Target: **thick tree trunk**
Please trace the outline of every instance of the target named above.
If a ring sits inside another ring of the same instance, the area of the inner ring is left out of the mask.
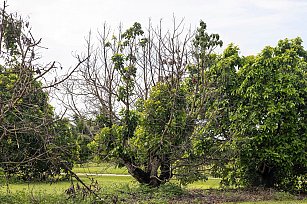
[[[128,159],[123,159],[124,163],[128,170],[129,174],[131,174],[139,183],[148,185],[149,186],[153,187],[157,187],[166,182],[172,177],[170,165],[170,161],[169,161],[168,157],[164,157],[162,163],[159,158],[155,157],[151,159],[150,158],[150,162],[148,164],[146,171],[143,170],[135,165],[134,166],[132,161]],[[158,172],[159,166],[161,171],[160,176],[158,176]]]
[[[150,174],[144,171],[140,168],[135,166],[135,165],[131,164],[133,163],[129,161],[124,161],[124,163],[128,170],[129,174],[135,178],[139,183],[144,184],[149,184],[150,182]]]

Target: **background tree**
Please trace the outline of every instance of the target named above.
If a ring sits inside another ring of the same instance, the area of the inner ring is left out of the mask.
[[[79,157],[74,161],[80,163],[85,163],[92,160],[95,156],[94,157],[93,153],[88,146],[89,143],[93,141],[94,136],[99,132],[101,128],[105,127],[104,124],[105,121],[103,121],[102,117],[98,116],[96,120],[95,121],[87,119],[84,117],[80,118],[82,117],[75,115],[73,119],[71,127],[72,127],[72,131],[77,147],[78,152],[77,152],[76,156]]]

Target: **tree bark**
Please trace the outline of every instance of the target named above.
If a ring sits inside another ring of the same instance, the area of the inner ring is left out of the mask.
[[[164,183],[172,177],[171,173],[170,162],[168,159],[162,162],[161,162],[159,158],[155,157],[154,157],[148,165],[147,170],[145,171],[138,167],[133,164],[133,160],[132,162],[131,159],[125,158],[123,158],[123,161],[128,170],[129,174],[131,174],[139,183],[149,185],[147,186],[153,187],[157,187]],[[158,170],[160,166],[161,173],[159,177],[158,175]]]
[[[161,163],[161,168],[160,166],[161,173],[159,177],[162,182],[164,183],[169,180],[172,176],[171,168],[171,164],[170,159],[168,155],[166,155]]]
[[[149,184],[150,182],[150,174],[149,174],[133,164],[133,162],[129,159],[124,157],[125,158],[122,158],[124,164],[128,170],[129,174],[136,179],[139,183],[144,184]]]

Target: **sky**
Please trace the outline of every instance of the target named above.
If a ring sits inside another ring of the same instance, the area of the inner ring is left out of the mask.
[[[143,25],[147,25],[149,17],[156,26],[161,18],[164,26],[171,28],[173,15],[178,19],[184,18],[184,24],[193,27],[198,26],[200,19],[207,23],[208,32],[218,33],[225,44],[233,43],[239,46],[242,55],[246,55],[257,54],[267,45],[275,46],[279,39],[300,37],[306,41],[303,46],[307,49],[307,0],[153,0],[149,1],[145,0],[8,0],[7,12],[16,12],[29,21],[32,27],[32,32],[37,39],[42,37],[42,45],[48,49],[42,51],[42,60],[46,63],[53,61],[59,61],[65,69],[75,66],[77,60],[72,56],[85,50],[85,38],[88,34],[90,30],[95,31],[99,30],[105,22],[116,29],[121,22],[126,28],[130,26],[135,22],[139,22]]]

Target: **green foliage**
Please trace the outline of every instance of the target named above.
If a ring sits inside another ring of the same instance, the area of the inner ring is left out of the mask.
[[[197,129],[197,137],[193,140],[195,154],[204,158],[211,164],[213,175],[217,177],[223,177],[223,171],[228,168],[228,161],[231,160],[235,153],[235,151],[232,146],[232,133],[230,129],[231,124],[230,117],[236,109],[236,105],[238,102],[238,98],[233,93],[237,87],[238,81],[237,70],[241,65],[241,59],[239,56],[237,47],[231,44],[225,50],[221,56],[217,56],[217,62],[205,72],[205,82],[206,84],[205,89],[206,97],[203,110],[204,110],[201,119],[203,120],[203,124]]]
[[[5,6],[1,9],[0,22],[1,26],[0,41],[1,48],[0,59],[0,132],[0,166],[4,171],[7,176],[16,175],[25,180],[44,180],[59,175],[64,164],[71,167],[74,159],[75,147],[72,137],[70,125],[67,120],[56,118],[53,111],[53,107],[49,104],[49,97],[47,92],[43,89],[43,85],[40,79],[49,72],[44,70],[39,70],[38,65],[33,62],[36,58],[35,56],[37,47],[40,41],[36,42],[30,32],[29,24],[16,15],[6,13]],[[53,67],[46,69],[50,71]]]
[[[92,152],[88,146],[89,143],[92,142],[94,133],[98,132],[99,128],[104,127],[107,122],[108,122],[106,118],[105,118],[101,115],[97,116],[97,120],[95,121],[90,120],[75,115],[73,119],[72,131],[73,137],[77,147],[77,152],[76,154],[78,158],[75,161],[78,163],[84,163],[89,161],[92,157]]]
[[[114,75],[106,77],[105,81],[108,86],[105,91],[109,103],[100,102],[102,107],[97,107],[101,112],[95,119],[100,125],[85,146],[95,152],[97,158],[114,162],[121,166],[126,166],[130,174],[140,183],[155,187],[168,182],[174,175],[184,185],[199,179],[205,180],[209,171],[214,176],[222,177],[222,183],[226,185],[278,187],[283,189],[305,191],[306,187],[306,109],[306,65],[307,53],[304,49],[300,38],[280,41],[276,47],[267,47],[257,56],[240,57],[238,47],[231,44],[219,55],[214,53],[215,48],[224,45],[218,34],[209,34],[205,23],[202,20],[193,37],[181,43],[175,29],[173,37],[170,32],[165,35],[157,34],[157,46],[149,31],[147,39],[140,24],[136,23],[117,37],[112,37],[112,44],[106,41],[107,50],[112,50],[112,59],[105,57],[105,71]],[[184,47],[189,43],[191,47]]]
[[[197,33],[193,42],[195,47],[199,47],[199,50],[202,56],[201,58],[202,58],[206,57],[205,52],[205,51],[210,50],[210,48],[217,46],[222,46],[223,44],[222,39],[221,41],[218,34],[210,34],[210,35],[206,32],[207,26],[205,22],[201,21],[200,20],[200,25],[198,29],[197,28]]]
[[[307,171],[306,148],[306,89],[306,52],[302,46],[302,41],[299,37],[295,39],[279,41],[277,47],[266,47],[258,56],[239,57],[237,47],[230,45],[221,56],[214,56],[215,61],[209,69],[204,71],[206,98],[202,115],[203,125],[196,129],[196,136],[193,140],[193,148],[194,154],[204,158],[210,163],[214,175],[223,178],[222,183],[228,185],[251,185],[281,188],[290,191],[306,191],[306,175]],[[199,72],[197,67],[190,66],[192,81],[199,83]]]
[[[45,133],[50,131],[49,127],[46,125],[52,121],[53,113],[52,107],[47,103],[48,99],[48,95],[41,90],[40,89],[41,84],[34,81],[32,85],[34,90],[31,94],[27,95],[20,99],[18,105],[16,105],[12,111],[6,113],[5,117],[3,117],[2,123],[8,130],[16,128],[8,134],[4,128],[0,130],[1,135],[5,135],[0,144],[0,148],[3,153],[0,158],[1,165],[7,173],[21,173],[21,176],[25,178],[41,177],[43,173],[49,169],[50,163],[45,161],[47,156],[46,137]],[[12,92],[2,89],[1,93],[5,92],[6,96]],[[10,82],[7,84],[2,83],[2,85],[7,87]],[[7,78],[11,78],[8,74]],[[32,158],[36,158],[32,162]],[[2,80],[3,82],[7,80]]]
[[[62,169],[67,173],[67,168],[62,165],[64,164],[71,169],[76,161],[78,161],[80,157],[80,153],[78,150],[78,144],[75,137],[71,123],[68,119],[57,119],[53,123],[51,127],[53,131],[52,137],[47,146],[49,152],[50,150],[49,158],[47,159],[51,160],[50,165],[52,164],[54,166],[48,168],[53,169],[53,173],[57,175],[60,174]]]
[[[138,139],[135,144],[137,149],[142,148],[157,151],[168,152],[172,152],[173,151],[172,147],[179,146],[184,142],[186,138],[184,134],[186,126],[186,114],[185,110],[186,104],[185,96],[186,98],[186,93],[184,88],[179,88],[179,90],[174,89],[166,84],[159,83],[154,87],[152,88],[149,99],[144,102],[144,107],[142,111],[142,120],[139,127],[138,135]],[[175,151],[173,155],[177,155]]]
[[[198,27],[197,32],[193,41],[194,49],[194,54],[198,62],[197,66],[203,69],[206,68],[210,67],[212,60],[211,58],[214,56],[212,52],[216,47],[220,47],[224,44],[223,43],[218,34],[211,34],[207,33],[206,28],[207,30],[207,25],[202,20],[200,23],[199,29]],[[198,77],[200,73],[202,75],[205,73],[202,71],[198,73]],[[203,75],[199,77],[203,78]]]
[[[43,180],[60,174],[61,169],[63,168],[62,163],[66,163],[66,165],[72,167],[73,163],[76,159],[74,155],[76,155],[76,145],[71,130],[71,126],[68,120],[62,119],[55,119],[53,113],[53,109],[48,103],[48,95],[40,89],[41,84],[34,81],[32,87],[36,87],[32,94],[27,95],[20,99],[20,102],[14,107],[13,111],[7,112],[3,118],[2,123],[9,130],[15,128],[12,132],[8,132],[4,133],[5,130],[0,130],[0,133],[4,135],[3,139],[0,144],[0,148],[3,153],[0,157],[0,166],[4,169],[7,174],[16,174],[24,180]]]
[[[99,108],[99,114],[93,119],[75,116],[72,125],[68,120],[55,117],[53,110],[49,103],[48,93],[43,90],[43,85],[38,79],[40,69],[34,70],[35,46],[39,44],[26,34],[27,23],[13,15],[8,15],[3,9],[1,13],[0,118],[0,166],[6,175],[16,175],[26,180],[41,180],[60,175],[62,169],[72,168],[74,162],[85,163],[96,153],[96,158],[113,162],[120,166],[126,166],[129,172],[138,182],[145,184],[134,192],[128,187],[125,191],[155,198],[157,202],[164,202],[168,197],[184,195],[184,190],[173,184],[163,185],[175,175],[180,184],[187,184],[200,179],[206,180],[208,170],[215,176],[222,177],[222,184],[229,185],[274,187],[289,191],[307,192],[307,109],[306,105],[307,91],[307,52],[303,47],[301,38],[280,40],[276,47],[265,47],[261,53],[255,56],[240,57],[238,48],[231,43],[220,56],[213,53],[215,48],[224,45],[218,34],[209,34],[205,23],[201,21],[193,39],[184,41],[182,50],[175,28],[174,35],[165,41],[163,40],[172,34],[157,35],[159,45],[153,46],[151,33],[146,39],[140,23],[135,23],[117,38],[113,36],[111,41],[102,41],[105,49],[113,51],[111,59],[103,56],[111,62],[103,62],[111,69],[105,70],[109,75],[105,81],[108,86],[107,92],[109,103]],[[120,198],[114,195],[103,198],[109,202],[126,201],[126,197]],[[28,202],[41,203],[55,201],[37,197]],[[137,99],[137,91],[145,92],[146,97]],[[7,197],[0,200],[9,203],[11,198]],[[22,202],[24,195],[19,196],[16,202]],[[79,202],[82,196],[75,195],[75,201]],[[147,60],[155,55],[159,55],[154,61]],[[144,85],[136,80],[144,77]],[[192,44],[190,50],[185,50],[188,43]],[[116,96],[118,103],[112,103]],[[139,72],[145,75],[139,77]],[[95,88],[101,88],[95,84]]]
[[[306,153],[307,148],[306,113],[307,83],[306,78],[307,56],[300,38],[290,40],[287,39],[280,41],[276,47],[266,47],[257,57],[248,59],[244,66],[240,69],[238,74],[241,83],[236,91],[236,96],[240,98],[240,103],[237,104],[237,109],[231,118],[231,130],[234,134],[235,143],[236,147],[239,152],[239,164],[244,181],[251,185],[262,185],[270,187],[276,187],[288,190],[301,190],[306,191],[307,160]]]
[[[129,111],[130,98],[133,94],[134,86],[135,86],[136,68],[135,64],[136,60],[137,49],[141,46],[145,46],[146,42],[146,38],[140,38],[144,33],[139,23],[134,23],[134,25],[128,29],[120,36],[123,38],[121,43],[119,41],[121,53],[116,53],[112,56],[111,60],[113,61],[114,65],[114,69],[117,70],[120,75],[121,80],[121,84],[118,88],[118,93],[117,100],[122,102],[126,105],[126,110]],[[124,54],[125,52],[126,50],[126,54]]]
[[[95,151],[97,151],[101,159],[109,159],[127,167],[130,174],[134,177],[141,183],[157,186],[166,182],[176,174],[176,178],[181,180],[182,183],[186,184],[198,179],[205,179],[206,177],[199,166],[190,164],[196,157],[190,154],[193,154],[191,141],[194,136],[194,129],[199,116],[203,109],[205,88],[204,71],[214,63],[216,56],[212,53],[215,47],[223,45],[217,34],[209,35],[206,31],[206,27],[202,21],[194,41],[195,52],[193,56],[199,63],[188,65],[181,69],[186,69],[187,78],[180,74],[172,74],[163,81],[158,82],[148,90],[149,96],[143,99],[139,99],[136,103],[132,102],[136,100],[134,96],[136,88],[137,61],[138,49],[143,49],[148,40],[142,36],[143,32],[140,25],[136,23],[121,35],[120,52],[113,55],[112,60],[114,64],[114,69],[119,72],[120,80],[120,84],[117,90],[117,100],[123,102],[123,108],[119,115],[120,117],[118,122],[102,128],[100,132],[88,146]]]
[[[22,34],[22,28],[23,24],[22,20],[15,19],[13,15],[8,15],[4,13],[2,16],[2,26],[3,34],[2,34],[4,39],[3,40],[6,49],[8,50],[10,55],[13,56],[17,54],[21,54],[18,51],[17,46],[18,40]]]

